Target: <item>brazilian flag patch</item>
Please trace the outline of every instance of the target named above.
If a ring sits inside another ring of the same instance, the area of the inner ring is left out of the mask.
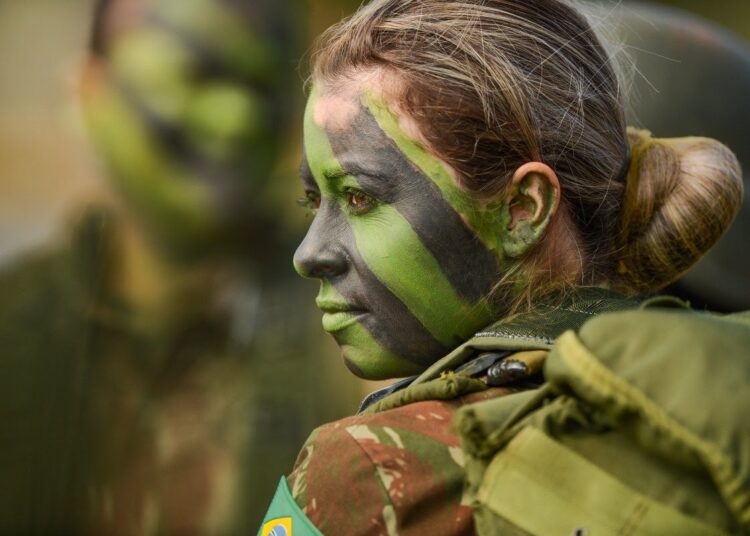
[[[261,530],[261,536],[292,536],[293,534],[292,530],[293,522],[291,517],[273,519],[264,523]]]
[[[258,536],[323,536],[307,517],[291,495],[286,478],[282,477],[270,506],[266,514]]]

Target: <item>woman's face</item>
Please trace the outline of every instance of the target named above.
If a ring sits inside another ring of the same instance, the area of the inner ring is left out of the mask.
[[[337,340],[348,367],[359,376],[372,379],[406,376],[424,369],[491,321],[493,315],[486,299],[498,279],[501,265],[500,230],[507,227],[507,215],[498,204],[482,204],[458,188],[449,167],[424,148],[413,125],[387,105],[377,90],[378,83],[368,83],[346,94],[313,91],[307,106],[304,131],[305,153],[301,175],[307,203],[315,213],[312,225],[294,257],[296,270],[303,276],[321,280],[321,288],[316,303],[323,312],[323,327]]]

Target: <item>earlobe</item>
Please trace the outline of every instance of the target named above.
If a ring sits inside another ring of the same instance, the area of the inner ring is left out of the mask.
[[[509,192],[505,201],[508,217],[508,224],[503,242],[504,253],[509,257],[520,257],[537,245],[541,240],[552,218],[556,213],[560,200],[560,185],[556,173],[548,166],[540,162],[529,162],[518,168],[512,179]]]

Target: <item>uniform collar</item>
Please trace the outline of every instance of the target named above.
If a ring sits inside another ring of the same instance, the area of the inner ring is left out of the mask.
[[[558,336],[569,330],[577,330],[589,319],[599,314],[638,307],[639,301],[607,289],[592,287],[583,287],[557,295],[540,304],[532,310],[499,320],[477,333],[473,337],[419,375],[404,379],[370,394],[361,404],[360,412],[375,403],[400,390],[439,378],[444,373],[450,371],[478,374],[513,352],[529,350],[549,350]]]
[[[638,307],[639,301],[607,289],[592,287],[582,287],[555,296],[543,302],[530,311],[521,313],[499,320],[477,333],[473,337],[446,356],[435,363],[414,380],[414,384],[422,383],[438,377],[445,371],[457,369],[481,353],[495,351],[493,352],[536,350],[549,350],[558,336],[569,330],[577,330],[588,320],[596,315]]]

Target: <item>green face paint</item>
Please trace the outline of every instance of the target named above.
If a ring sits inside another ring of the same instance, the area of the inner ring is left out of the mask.
[[[411,363],[392,353],[376,340],[359,320],[365,311],[353,310],[348,300],[338,293],[331,283],[323,280],[316,304],[324,313],[322,321],[324,329],[332,335],[340,345],[345,362],[352,372],[359,376],[374,379],[383,379],[414,374],[422,370],[417,364]]]
[[[169,243],[179,251],[188,250],[194,242],[202,243],[214,236],[217,230],[217,214],[206,185],[195,181],[178,161],[171,158],[152,142],[152,135],[127,104],[115,91],[101,90],[95,98],[90,98],[86,104],[87,122],[93,141],[100,153],[104,155],[121,192],[147,223],[148,227],[160,242]]]
[[[428,152],[422,144],[406,135],[399,125],[398,117],[383,100],[370,91],[365,91],[363,101],[381,128],[404,154],[428,177],[436,184],[445,199],[473,230],[486,247],[496,253],[502,259],[502,247],[504,232],[510,222],[509,215],[498,202],[480,202],[459,187],[443,163]]]
[[[483,226],[498,225],[499,216],[458,190],[444,165],[402,132],[395,116],[368,94],[353,102],[321,104],[321,97],[315,90],[309,100],[305,122],[306,161],[302,176],[309,199],[320,202],[313,224],[295,256],[295,266],[302,275],[321,279],[322,285],[318,303],[325,312],[324,324],[344,350],[344,355],[353,370],[370,379],[406,375],[433,362],[491,321],[493,314],[485,299],[499,276],[499,256],[469,223],[473,217]],[[335,289],[336,297],[332,306],[327,297]]]

